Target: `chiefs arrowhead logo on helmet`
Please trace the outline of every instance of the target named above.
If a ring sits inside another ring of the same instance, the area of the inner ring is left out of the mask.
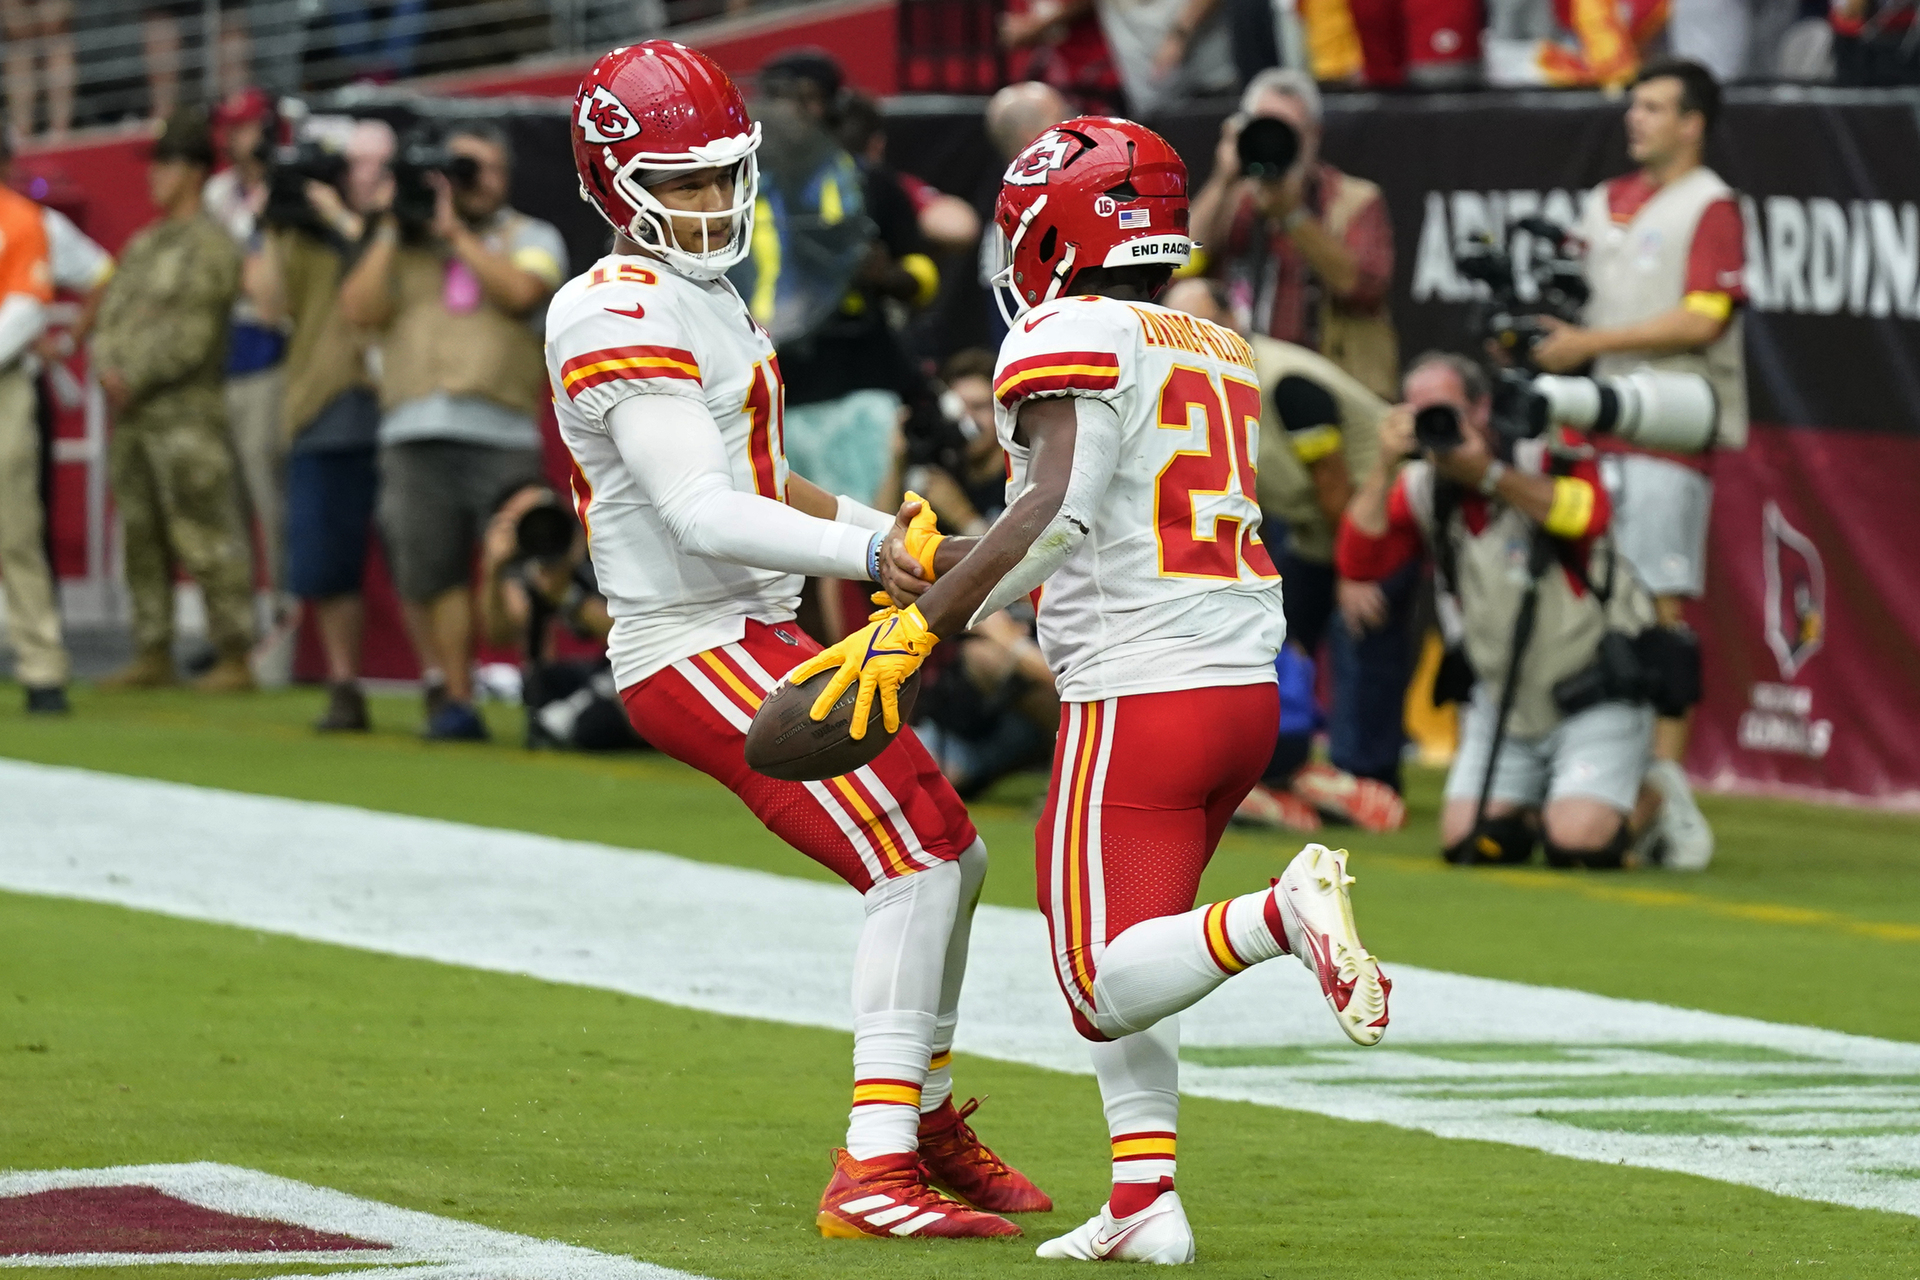
[[[604,86],[596,85],[590,94],[581,95],[577,121],[587,141],[597,144],[606,144],[620,141],[636,136],[643,130],[624,105]]]

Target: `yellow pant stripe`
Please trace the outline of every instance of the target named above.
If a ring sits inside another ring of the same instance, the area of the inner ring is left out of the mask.
[[[709,668],[738,696],[757,712],[763,700],[762,696],[748,686],[730,669],[710,651],[701,653],[697,656]]]
[[[1128,1138],[1115,1140],[1111,1143],[1113,1159],[1140,1158],[1175,1158],[1176,1138],[1156,1137]]]

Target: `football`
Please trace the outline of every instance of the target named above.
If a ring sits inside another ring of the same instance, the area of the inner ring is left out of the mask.
[[[779,780],[812,781],[841,776],[872,762],[897,735],[886,732],[878,697],[871,712],[866,737],[855,741],[848,732],[859,685],[851,684],[821,722],[810,719],[809,710],[834,673],[826,670],[798,685],[782,682],[769,694],[753,718],[744,748],[746,763],[757,772]],[[911,713],[921,678],[917,670],[901,686],[897,699],[903,727]]]

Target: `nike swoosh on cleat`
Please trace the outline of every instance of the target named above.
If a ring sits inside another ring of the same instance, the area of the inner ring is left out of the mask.
[[[1111,1237],[1096,1236],[1092,1242],[1092,1250],[1097,1256],[1104,1258],[1119,1248],[1135,1233],[1145,1225],[1145,1220],[1134,1223]]]

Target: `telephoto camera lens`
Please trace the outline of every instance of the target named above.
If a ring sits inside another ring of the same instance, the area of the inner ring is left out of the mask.
[[[1268,180],[1279,180],[1290,170],[1301,152],[1299,133],[1286,121],[1270,117],[1257,117],[1247,122],[1240,130],[1236,144],[1243,176]]]
[[[1447,452],[1459,447],[1464,443],[1463,423],[1459,411],[1454,405],[1436,404],[1417,410],[1414,420],[1415,437],[1421,449],[1441,453]]]
[[[572,548],[574,536],[574,520],[557,504],[545,503],[528,509],[516,524],[516,553],[519,558],[550,562],[564,556]]]

